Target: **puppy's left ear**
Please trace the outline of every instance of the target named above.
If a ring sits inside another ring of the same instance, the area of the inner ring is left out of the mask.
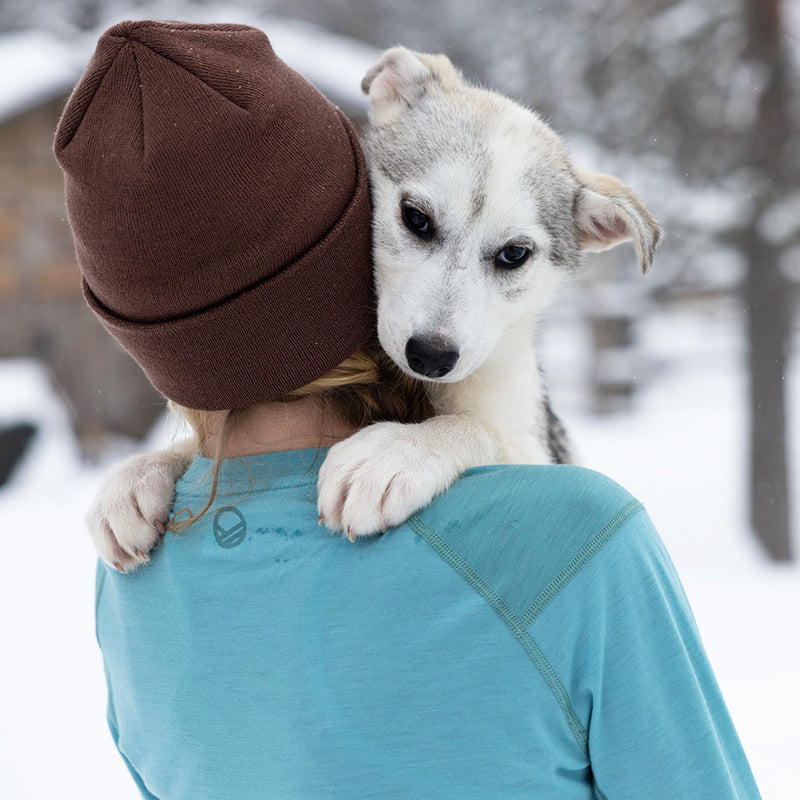
[[[662,229],[651,214],[629,188],[618,179],[612,176],[585,171],[577,171],[577,175],[580,185],[575,201],[574,216],[581,246],[583,250],[596,251],[609,249],[625,241],[631,240],[635,247],[640,268],[645,274],[651,266],[655,250],[663,235]]]
[[[447,57],[414,52],[404,47],[394,47],[384,52],[380,58],[368,71],[362,81],[361,89],[370,99],[372,124],[379,127],[393,122],[405,111],[413,106],[434,81],[446,89],[455,87],[460,82],[460,76]]]

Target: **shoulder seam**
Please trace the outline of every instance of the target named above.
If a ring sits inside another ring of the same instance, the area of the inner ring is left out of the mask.
[[[547,606],[579,573],[600,551],[629,520],[645,509],[639,501],[634,499],[617,512],[596,535],[585,544],[576,555],[547,586],[526,610],[519,619],[527,630]]]
[[[522,624],[521,618],[514,614],[505,601],[485,579],[464,559],[434,530],[426,525],[420,518],[415,516],[408,521],[409,526],[485,600],[521,645],[547,685],[559,705],[566,722],[583,754],[588,757],[588,733],[581,723],[571,704],[568,693],[556,672],[532,636]]]
[[[559,706],[567,724],[583,754],[588,758],[589,754],[587,729],[583,726],[574,709],[564,684],[530,632],[530,625],[542,611],[559,593],[602,548],[626,522],[644,509],[638,500],[632,500],[615,514],[597,534],[589,540],[573,559],[550,583],[522,615],[515,614],[500,594],[458,553],[434,530],[427,525],[417,516],[411,518],[407,524],[487,602],[523,648],[547,685]]]

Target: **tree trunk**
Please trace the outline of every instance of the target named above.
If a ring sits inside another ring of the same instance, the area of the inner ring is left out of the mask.
[[[787,287],[779,271],[775,249],[762,241],[755,232],[751,232],[745,249],[750,265],[746,287],[746,302],[749,331],[750,469],[750,516],[754,532],[772,558],[778,560],[788,560],[792,557],[786,438],[786,417],[785,386],[786,345],[789,332],[786,309]]]
[[[749,263],[745,289],[749,342],[750,456],[750,515],[755,534],[774,560],[789,560],[792,556],[786,435],[785,367],[790,328],[789,287],[779,268],[779,246],[765,239],[759,225],[760,218],[786,187],[786,152],[789,121],[785,63],[781,38],[781,0],[746,0],[750,35],[747,56],[765,69],[767,80],[761,95],[751,135],[751,160],[758,173],[759,184],[754,191],[755,211],[750,229],[745,234],[744,251]]]

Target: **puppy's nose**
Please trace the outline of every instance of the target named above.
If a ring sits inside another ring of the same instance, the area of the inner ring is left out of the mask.
[[[424,339],[413,337],[407,341],[405,352],[408,363],[411,369],[420,374],[432,378],[440,378],[451,372],[459,357],[459,352],[442,341]]]

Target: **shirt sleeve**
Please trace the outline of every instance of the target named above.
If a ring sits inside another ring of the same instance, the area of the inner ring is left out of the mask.
[[[690,607],[670,559],[646,514],[641,511],[617,531],[543,612],[532,630],[565,682],[578,718],[584,721],[596,794],[601,800],[699,798],[754,800],[761,797],[704,649]]]

